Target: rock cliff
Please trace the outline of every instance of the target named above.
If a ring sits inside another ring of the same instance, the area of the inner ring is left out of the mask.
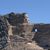
[[[50,49],[50,38],[49,40],[50,36],[50,24],[35,24],[31,25],[33,24],[30,25],[28,22],[27,18],[26,13],[17,13],[17,14],[12,12],[11,13],[4,15],[0,16],[0,50],[39,50]]]

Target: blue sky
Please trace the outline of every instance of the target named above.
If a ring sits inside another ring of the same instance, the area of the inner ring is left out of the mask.
[[[20,13],[18,12],[22,13],[20,12],[26,12],[28,15],[31,22],[32,23],[50,23],[50,0],[0,0],[0,14],[6,14],[12,12]]]

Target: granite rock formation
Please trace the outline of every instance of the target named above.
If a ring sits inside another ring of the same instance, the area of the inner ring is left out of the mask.
[[[50,24],[33,24],[33,25],[28,23],[28,22],[27,18],[26,13],[18,13],[16,14],[12,12],[11,13],[4,15],[0,16],[0,50],[41,50],[50,49]]]
[[[47,48],[48,49],[49,48],[50,50],[50,24],[45,24],[39,25],[41,24],[35,24],[34,27],[33,31],[35,29],[37,29],[37,31],[34,36],[33,40],[35,40],[39,46],[44,47],[42,48]]]
[[[7,46],[7,41],[8,35],[8,31],[7,27],[6,22],[5,22],[3,17],[0,17],[0,50],[3,48]]]

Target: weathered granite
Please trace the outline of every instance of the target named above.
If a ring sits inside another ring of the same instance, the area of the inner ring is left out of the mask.
[[[1,32],[0,36],[1,42],[0,44],[2,47],[1,46],[0,49],[1,50],[1,49],[2,48],[2,50],[41,50],[50,49],[50,24],[35,24],[31,25],[33,24],[30,25],[28,22],[27,18],[26,13],[18,13],[16,14],[12,12],[11,13],[4,15],[2,15],[2,18],[0,15],[0,34]],[[2,29],[3,29],[3,30],[2,31]],[[3,35],[3,33],[4,33],[4,34]],[[6,46],[5,47],[5,45],[6,45]]]

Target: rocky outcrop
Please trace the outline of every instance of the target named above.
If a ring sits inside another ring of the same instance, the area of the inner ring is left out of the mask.
[[[4,21],[5,25],[4,27],[6,26],[7,27],[7,29],[5,27],[7,33],[5,34],[5,37],[7,35],[8,38],[5,40],[9,43],[7,43],[9,45],[5,47],[5,46],[3,50],[5,49],[5,50],[12,50],[14,48],[14,50],[18,49],[17,50],[24,50],[25,49],[25,45],[27,45],[28,42],[32,42],[33,33],[30,32],[32,31],[33,25],[29,25],[27,20],[27,16],[25,15],[25,13],[22,13],[22,14],[19,13],[19,14],[16,14],[12,12],[13,13],[7,14],[7,15],[3,15],[2,20],[4,18],[3,22]],[[14,45],[16,45],[14,46]],[[17,48],[15,49],[15,48]],[[1,22],[2,23],[2,22]],[[3,40],[4,40],[4,39]],[[17,45],[18,44],[18,45]],[[3,45],[4,46],[4,45]],[[23,46],[22,46],[23,45]],[[9,47],[10,47],[10,48]],[[15,48],[14,48],[15,47]],[[24,49],[23,49],[24,48]]]
[[[33,30],[37,29],[37,31],[34,36],[33,40],[35,40],[39,46],[40,46],[46,49],[47,48],[48,49],[49,48],[50,50],[50,24],[41,24],[43,25],[39,24],[35,24]]]
[[[27,18],[26,13],[18,13],[16,14],[12,12],[11,13],[4,15],[0,16],[0,50],[39,50],[50,49],[50,38],[49,40],[50,36],[50,24],[35,24],[31,25],[33,24],[30,25],[28,22]]]
[[[6,23],[4,20],[4,19],[1,15],[0,18],[0,50],[5,47],[7,46],[7,42],[8,36],[8,31]]]

